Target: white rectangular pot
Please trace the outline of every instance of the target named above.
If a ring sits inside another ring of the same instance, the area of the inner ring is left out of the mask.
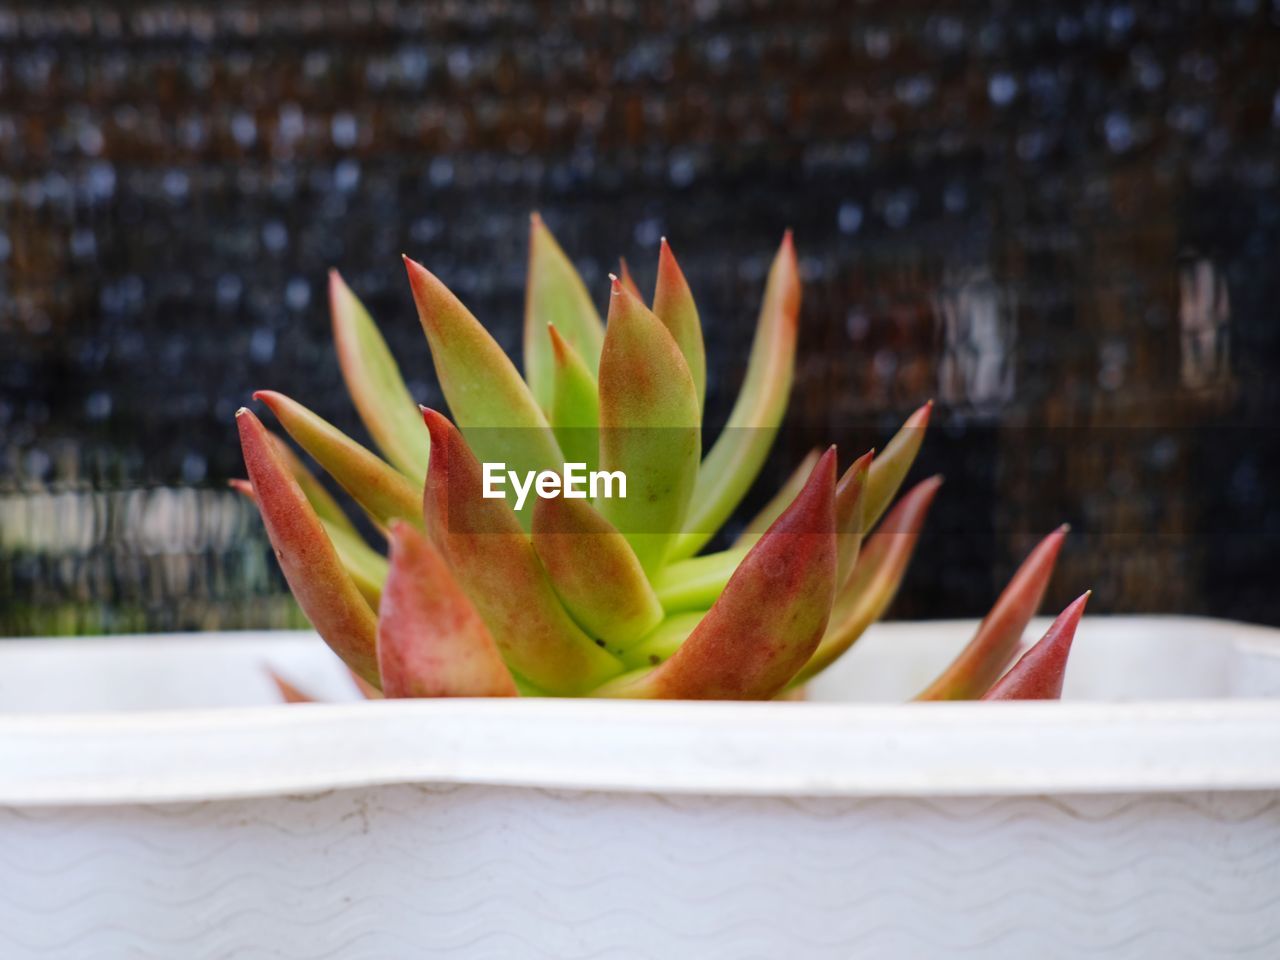
[[[848,957],[1258,957],[1280,957],[1280,698],[1280,645],[1280,632],[1202,619],[1089,617],[1082,626],[1063,704],[887,704],[864,702],[749,704],[451,701],[276,706],[264,663],[329,700],[356,699],[344,672],[311,634],[234,634],[0,642],[0,958],[469,957],[637,958]],[[811,690],[815,701],[903,700],[919,689],[966,639],[972,623],[882,624]]]

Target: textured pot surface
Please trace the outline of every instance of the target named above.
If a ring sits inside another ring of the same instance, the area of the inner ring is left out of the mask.
[[[300,633],[0,643],[0,956],[9,957],[466,957],[903,957],[1275,957],[1280,950],[1280,699],[1280,645],[1273,630],[1176,618],[1090,618],[1082,630],[1064,704],[657,704],[475,701],[273,706],[263,662],[321,696],[353,699],[347,680],[316,640]],[[907,697],[963,643],[972,624],[883,624],[811,693],[826,700]]]

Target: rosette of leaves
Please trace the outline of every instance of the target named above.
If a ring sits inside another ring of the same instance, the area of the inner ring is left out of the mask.
[[[438,277],[406,257],[409,283],[450,416],[417,406],[384,339],[367,311],[335,271],[329,278],[334,339],[346,386],[378,454],[280,392],[257,393],[295,443],[338,484],[386,542],[373,546],[292,448],[245,408],[236,413],[248,478],[235,484],[256,502],[291,591],[318,632],[372,696],[401,697],[544,695],[698,699],[768,699],[786,695],[838,659],[884,613],[898,590],[941,478],[925,478],[898,496],[924,438],[932,407],[917,409],[877,455],[867,451],[841,468],[835,447],[809,455],[730,548],[708,553],[705,545],[736,510],[761,469],[782,423],[794,370],[802,287],[792,237],[785,236],[768,273],[745,376],[725,428],[707,445],[701,432],[707,365],[698,308],[670,245],[661,242],[655,293],[646,301],[624,268],[611,281],[605,320],[573,265],[536,215],[531,226],[522,374],[484,327]],[[1068,606],[1041,641],[1017,660],[1022,634],[1039,607],[1066,531],[1064,526],[1035,546],[958,658],[919,696],[923,699],[1052,698],[1059,695],[1070,643],[1088,595]],[[507,499],[484,496],[482,462],[500,462],[520,472],[561,471],[567,461],[627,475],[628,496],[596,499],[534,498],[518,512]]]

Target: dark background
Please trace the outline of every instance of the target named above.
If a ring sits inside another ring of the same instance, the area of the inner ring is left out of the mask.
[[[1280,0],[1091,3],[749,2],[282,2],[8,2],[0,12],[0,634],[297,624],[255,517],[223,485],[241,471],[232,414],[256,386],[284,389],[360,436],[328,340],[323,271],[336,264],[376,314],[420,400],[439,400],[398,257],[405,250],[435,270],[515,352],[520,328],[528,211],[539,208],[604,303],[605,276],[621,253],[648,287],[660,234],[670,237],[701,304],[711,369],[709,424],[719,427],[738,387],[767,263],[784,227],[794,226],[806,281],[796,395],[768,474],[777,480],[812,442],[838,441],[849,454],[884,440],[913,407],[932,396],[940,403],[920,469],[949,477],[894,614],[915,617],[980,615],[1032,541],[1064,519],[1075,525],[1050,597],[1056,606],[1092,585],[1095,611],[1205,613],[1280,624],[1280,496],[1276,495],[1280,362]]]

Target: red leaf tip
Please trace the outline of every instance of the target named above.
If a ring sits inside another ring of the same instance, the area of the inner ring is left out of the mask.
[[[432,448],[442,447],[446,443],[452,426],[448,418],[434,409],[424,406],[420,406],[424,421],[429,431]]]

